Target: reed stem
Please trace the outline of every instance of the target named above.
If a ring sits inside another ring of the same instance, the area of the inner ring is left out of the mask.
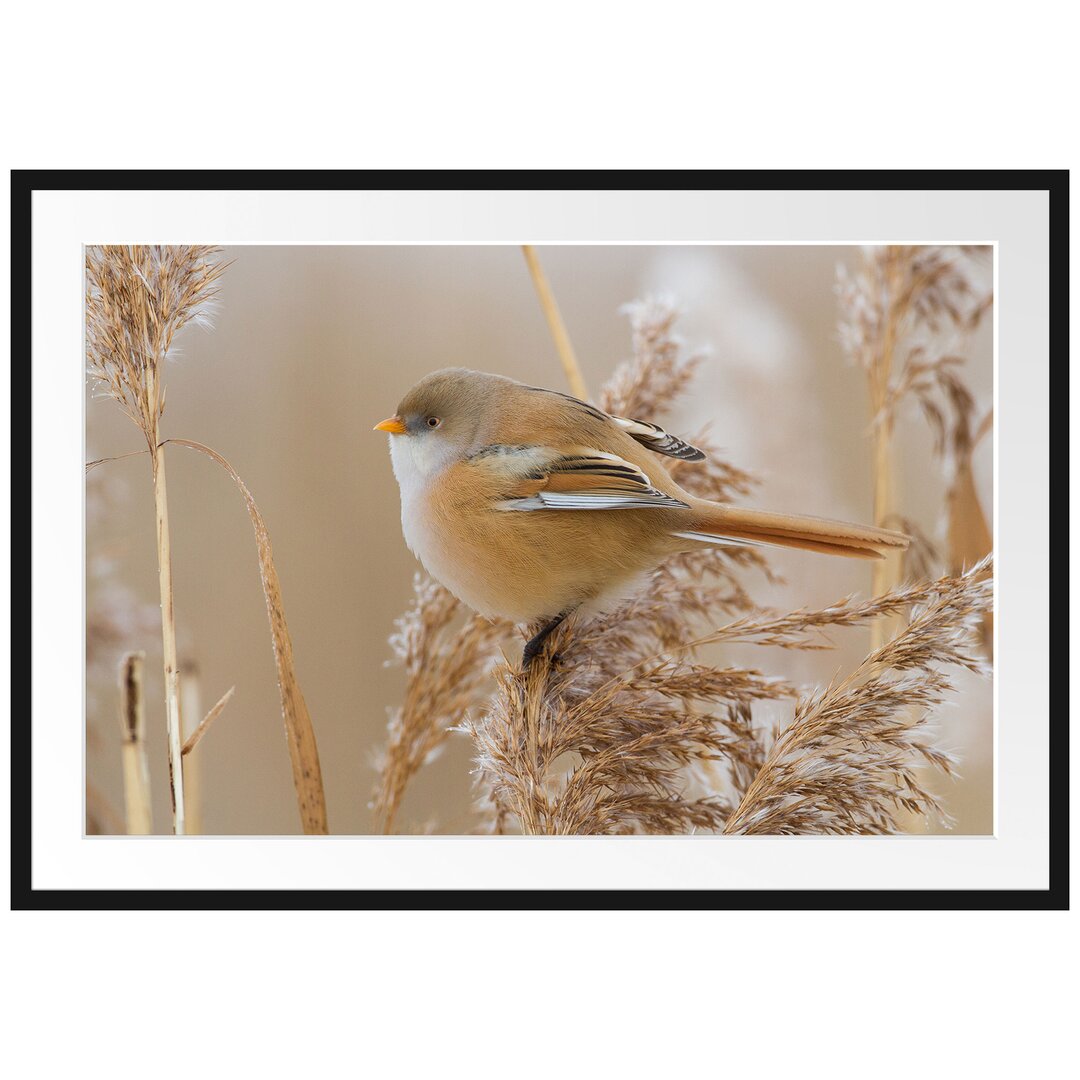
[[[179,670],[177,657],[170,540],[164,450],[164,445],[155,445],[153,453],[153,477],[157,526],[157,542],[162,623],[162,633],[170,791],[172,803],[174,835],[185,835],[185,813],[182,754],[182,736],[179,693]]]
[[[879,355],[870,375],[870,394],[871,414],[875,418],[873,456],[873,493],[874,525],[883,528],[890,527],[894,511],[895,492],[892,465],[892,421],[884,412],[892,372],[897,332],[896,294],[899,287],[895,260],[890,260],[889,291],[890,300],[888,316]],[[872,566],[872,596],[878,597],[898,587],[901,578],[902,556],[898,551],[875,561]],[[871,624],[871,650],[878,650],[902,628],[904,622],[898,614],[882,615]]]
[[[522,245],[522,250],[544,314],[556,346],[557,351],[573,395],[583,400],[589,400],[588,389],[579,365],[552,291],[533,246],[529,245]]]

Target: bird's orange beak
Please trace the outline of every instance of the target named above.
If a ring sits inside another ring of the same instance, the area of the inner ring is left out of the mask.
[[[384,420],[377,424],[373,430],[380,431],[385,431],[393,435],[404,434],[407,429],[400,417],[395,416]]]

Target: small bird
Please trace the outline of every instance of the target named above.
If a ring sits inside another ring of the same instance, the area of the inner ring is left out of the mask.
[[[388,433],[393,470],[400,489],[404,540],[429,573],[464,603],[488,618],[499,617],[537,629],[524,648],[523,665],[531,662],[550,633],[575,609],[600,610],[634,593],[664,558],[708,544],[768,544],[869,559],[907,546],[909,538],[900,533],[824,519],[746,509],[703,500],[682,489],[663,466],[662,456],[693,462],[706,457],[701,451],[651,423],[607,414],[586,401],[496,375],[452,367],[427,375],[408,392],[394,415],[374,427]]]

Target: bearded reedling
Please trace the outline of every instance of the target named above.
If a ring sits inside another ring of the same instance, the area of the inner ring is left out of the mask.
[[[875,559],[909,544],[905,534],[830,520],[740,508],[697,498],[674,481],[656,454],[693,462],[705,456],[695,447],[651,424],[608,414],[582,400],[494,375],[454,367],[428,375],[407,394],[394,416],[375,426],[389,433],[392,463],[401,493],[403,530],[407,544],[432,576],[478,613],[538,628],[524,650],[523,663],[531,661],[552,631],[574,610],[600,610],[636,592],[651,570],[669,556],[707,544],[784,546],[837,555]]]

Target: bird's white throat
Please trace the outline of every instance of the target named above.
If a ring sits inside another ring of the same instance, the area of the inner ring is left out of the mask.
[[[403,531],[408,547],[431,570],[428,558],[433,537],[422,526],[428,515],[421,505],[436,476],[460,457],[456,450],[444,440],[421,436],[390,436],[389,441],[393,471],[400,488]]]
[[[393,471],[401,489],[403,499],[419,494],[437,473],[452,463],[455,455],[453,448],[437,440],[421,435],[389,436],[390,449]]]

